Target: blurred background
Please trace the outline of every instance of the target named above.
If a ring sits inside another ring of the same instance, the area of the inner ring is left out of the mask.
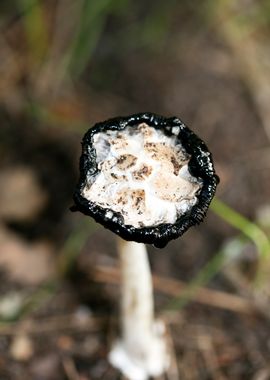
[[[270,4],[268,0],[136,0],[1,0],[0,5],[0,380],[64,380],[119,379],[123,378],[107,362],[107,352],[117,334],[119,287],[119,271],[113,234],[79,213],[71,213],[72,196],[77,179],[82,136],[94,123],[112,117],[146,111],[168,116],[177,115],[206,142],[214,158],[216,170],[221,180],[216,197],[204,223],[192,229],[162,250],[149,247],[151,265],[153,269],[157,312],[165,321],[173,364],[164,378],[169,380],[186,379],[242,379],[263,380],[270,379],[269,359],[270,355],[270,130]]]

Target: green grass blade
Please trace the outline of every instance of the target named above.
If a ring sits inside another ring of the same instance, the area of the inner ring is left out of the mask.
[[[47,51],[48,47],[48,31],[46,23],[44,10],[44,6],[40,0],[17,0],[17,4],[19,9],[22,13],[22,19],[24,27],[27,42],[29,50],[33,59],[39,62],[43,59]]]
[[[194,297],[200,288],[206,285],[222,268],[226,261],[225,254],[223,250],[219,251],[199,272],[196,276],[189,284],[186,290],[181,294],[177,297],[173,298],[166,306],[165,309],[180,309],[187,305]]]
[[[73,77],[76,77],[80,75],[86,66],[90,59],[96,46],[104,27],[108,14],[111,9],[113,1],[111,0],[84,0],[82,4],[79,29],[73,41],[70,53],[70,59],[69,70]]]
[[[259,263],[256,277],[254,283],[255,287],[261,284],[268,280],[268,274],[270,247],[270,242],[266,234],[254,223],[250,221],[221,201],[216,198],[214,198],[211,204],[211,210],[233,227],[237,228],[244,236],[252,241],[256,245],[259,255]],[[166,305],[166,309],[178,309],[184,307],[196,294],[199,289],[210,281],[228,262],[226,252],[221,250],[204,266],[190,283],[186,291],[179,296],[173,299]]]
[[[270,242],[267,236],[262,229],[261,229],[254,223],[250,221],[242,215],[234,210],[224,203],[216,198],[214,198],[211,204],[211,210],[229,224],[237,229],[241,232],[248,238],[253,241],[257,248],[260,256],[265,257],[270,255]]]
[[[91,235],[98,227],[97,223],[95,223],[92,219],[88,218],[84,218],[81,222],[77,227],[70,235],[65,242],[63,247],[60,252],[58,262],[58,272],[61,277],[63,277],[67,275],[71,272],[73,267],[76,260],[87,240]]]

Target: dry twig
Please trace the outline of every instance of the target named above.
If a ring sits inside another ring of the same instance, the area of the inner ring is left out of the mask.
[[[74,361],[71,357],[64,357],[62,360],[62,364],[66,375],[68,380],[80,380],[80,377],[77,371]]]
[[[193,296],[194,300],[199,303],[212,306],[223,309],[229,310],[237,313],[254,314],[257,310],[254,304],[250,301],[241,297],[224,292],[206,288],[200,288],[197,293]],[[178,280],[153,276],[154,288],[164,294],[175,297],[179,296],[187,290],[188,285]],[[116,268],[105,266],[98,266],[91,274],[91,279],[98,282],[119,284],[120,280],[120,273]]]
[[[38,320],[34,320],[30,319],[20,322],[5,325],[0,325],[0,335],[9,335],[11,336],[24,333],[24,334],[39,335],[65,331],[96,331],[100,329],[106,318],[96,317],[94,318],[92,317],[87,321],[82,322],[78,320],[72,315],[65,315]]]

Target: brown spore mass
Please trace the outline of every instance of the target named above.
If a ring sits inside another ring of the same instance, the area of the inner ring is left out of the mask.
[[[143,180],[150,176],[153,170],[151,166],[143,164],[140,168],[132,173],[133,178],[136,180]]]
[[[123,154],[125,155],[121,155],[117,160],[117,167],[121,170],[125,170],[130,168],[136,164],[137,160],[137,159],[134,155],[128,154]]]

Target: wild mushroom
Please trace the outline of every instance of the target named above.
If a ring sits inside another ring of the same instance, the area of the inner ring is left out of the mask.
[[[166,118],[148,113],[112,119],[97,124],[87,132],[83,139],[80,163],[80,179],[74,195],[76,209],[91,217],[121,237],[118,242],[122,275],[122,317],[121,322],[122,336],[112,349],[109,356],[110,362],[132,380],[143,380],[151,376],[159,376],[169,367],[170,360],[166,347],[163,325],[154,321],[154,312],[151,276],[145,245],[140,243],[152,244],[159,248],[163,247],[171,240],[181,236],[189,227],[202,222],[216,189],[218,178],[215,173],[210,153],[203,141],[199,138],[176,117]]]

